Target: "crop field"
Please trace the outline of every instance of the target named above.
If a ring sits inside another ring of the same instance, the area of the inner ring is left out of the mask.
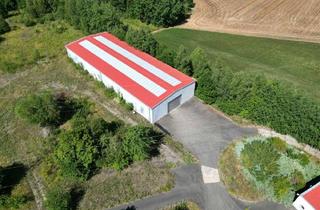
[[[241,34],[247,34],[267,36],[287,37],[319,42],[320,40],[320,0],[307,0],[303,1],[299,0],[195,0],[196,5],[190,20],[182,27],[212,31],[220,31]]]
[[[261,38],[210,32],[182,29],[168,29],[155,34],[155,36],[159,42],[165,44],[173,49],[177,49],[180,45],[184,45],[190,52],[197,47],[204,49],[208,55],[210,63],[220,62],[225,68],[229,68],[233,71],[248,71],[252,72],[263,73],[270,78],[276,79],[284,81],[300,90],[304,91],[306,95],[310,96],[315,100],[320,103],[320,61],[319,57],[320,53],[320,45],[313,43],[299,42],[265,38]]]

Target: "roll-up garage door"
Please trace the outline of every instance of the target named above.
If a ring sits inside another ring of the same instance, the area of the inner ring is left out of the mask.
[[[181,104],[181,95],[177,97],[168,103],[168,112],[170,112]]]

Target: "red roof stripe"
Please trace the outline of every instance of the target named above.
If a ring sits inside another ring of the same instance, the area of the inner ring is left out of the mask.
[[[92,37],[88,37],[87,40],[110,54],[115,57],[119,60],[126,64],[151,80],[162,87],[167,90],[173,87],[168,83],[164,81],[155,75],[149,72],[142,67],[133,62],[129,60],[125,57],[118,53],[112,50],[103,44],[96,40]]]
[[[105,75],[143,103],[149,107],[153,108],[163,101],[163,100],[182,88],[191,84],[195,82],[193,79],[156,59],[151,56],[132,47],[112,35],[108,33],[101,33],[82,38],[67,45],[66,48],[71,51]],[[101,59],[80,45],[79,44],[83,40],[87,40],[100,48],[106,51],[110,54],[123,62],[140,73],[165,89],[167,91],[158,97],[153,94],[137,83],[122,73],[118,70]],[[182,82],[178,85],[173,87],[169,84],[143,68],[116,52],[94,39],[98,34],[106,38],[141,58],[165,72],[170,75]]]
[[[124,42],[120,40],[116,37],[108,33],[101,33],[103,34],[98,34],[112,41],[132,53],[141,58],[145,60],[151,64],[165,72],[174,77],[182,82],[190,81],[191,78],[165,63],[162,62],[158,60],[152,56],[148,54],[136,49],[125,42]]]
[[[313,188],[305,194],[303,196],[309,203],[310,204],[317,210],[320,210],[320,184],[319,184]]]

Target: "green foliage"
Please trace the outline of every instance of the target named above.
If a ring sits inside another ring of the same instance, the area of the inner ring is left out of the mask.
[[[298,160],[299,162],[302,166],[307,166],[305,165],[309,164],[309,157],[305,154],[302,152],[297,151],[291,148],[288,148],[286,151],[286,153],[289,158]]]
[[[245,168],[248,169],[251,174],[259,181],[266,181],[269,177],[270,174],[276,174],[278,170],[278,166],[277,162],[280,158],[280,154],[272,147],[271,146],[269,142],[267,142],[253,141],[253,142],[245,144],[245,145],[241,153],[241,160]]]
[[[53,12],[56,10],[59,2],[58,0],[26,0],[26,12],[34,18],[39,18],[43,16],[48,13]]]
[[[180,46],[178,50],[174,59],[174,67],[186,74],[186,75],[191,76],[192,76],[194,72],[193,71],[193,66],[192,61],[188,54],[187,53],[186,49],[184,46]]]
[[[26,120],[31,123],[37,123],[43,126],[54,125],[58,125],[61,120],[61,114],[59,105],[53,94],[48,92],[44,92],[39,94],[33,94],[20,99],[17,103],[15,109],[16,114],[20,117]]]
[[[163,45],[160,45],[158,50],[157,53],[156,57],[160,60],[167,64],[171,66],[174,66],[174,60],[176,56],[176,52],[173,50]]]
[[[88,33],[95,33],[100,32],[107,31],[117,36],[122,39],[124,38],[126,31],[126,27],[120,20],[120,14],[111,4],[102,2],[95,1],[93,2],[89,0],[65,0],[64,5],[64,12],[63,16],[73,25],[78,28]]]
[[[296,191],[299,190],[305,186],[306,182],[318,176],[320,168],[318,162],[304,154],[294,147],[280,142],[281,140],[277,138],[254,137],[246,139],[242,142],[238,142],[235,149],[240,151],[235,152],[240,159],[243,174],[250,183],[254,184],[255,187],[269,199],[286,205],[291,205]],[[299,156],[303,154],[303,158]],[[302,158],[305,162],[301,161]]]
[[[123,144],[124,150],[128,155],[133,162],[136,161],[141,161],[149,158],[152,150],[152,145],[154,145],[155,141],[153,136],[155,133],[152,128],[140,126],[134,126],[127,129],[123,137]]]
[[[281,153],[286,151],[287,150],[287,146],[285,142],[279,138],[275,137],[271,137],[269,140],[270,144],[279,152]]]
[[[90,109],[90,104],[86,100],[78,99],[71,99],[63,93],[61,93],[54,95],[50,92],[41,92],[37,94],[32,94],[25,97],[20,98],[17,102],[15,107],[15,111],[16,115],[25,120],[31,123],[41,124],[39,126],[57,126],[63,123],[67,120],[71,118],[73,114],[77,113],[83,115],[87,115]]]
[[[190,55],[193,62],[194,74],[198,81],[198,87],[196,91],[197,95],[208,104],[215,104],[223,111],[231,115],[238,115],[244,118],[251,120],[260,124],[268,126],[281,133],[289,134],[298,139],[301,143],[306,143],[316,148],[320,148],[320,144],[318,140],[320,137],[320,106],[314,102],[298,93],[294,90],[277,81],[267,80],[264,76],[245,72],[233,73],[219,65],[208,67],[203,57],[201,50],[197,49]]]
[[[0,208],[7,209],[16,209],[20,208],[20,206],[27,202],[27,198],[24,196],[16,196],[0,195]]]
[[[0,209],[17,209],[19,208],[28,201],[28,197],[27,196],[23,194],[23,195],[12,194],[12,190],[16,187],[25,175],[26,173],[26,167],[21,164],[16,163],[12,165],[4,168],[0,166]]]
[[[274,194],[277,199],[277,200],[281,200],[289,193],[290,189],[290,184],[291,184],[287,177],[279,176],[281,177],[273,177],[271,182],[274,190]]]
[[[71,208],[71,196],[70,192],[64,190],[60,187],[57,187],[53,189],[50,189],[48,193],[46,195],[45,206],[47,210],[70,210]]]
[[[95,161],[97,160],[98,156],[97,144],[94,140],[88,128],[79,127],[87,125],[85,123],[81,124],[77,122],[79,124],[74,130],[68,131],[62,131],[58,138],[58,144],[55,153],[56,160],[61,170],[62,176],[70,177],[75,179],[86,180],[90,175],[95,166]],[[76,120],[82,120],[77,118]]]
[[[145,29],[136,30],[132,28],[129,28],[128,32],[126,34],[125,41],[129,44],[145,52],[154,56],[156,55],[158,48],[158,42],[155,40],[150,31],[144,30]]]
[[[0,35],[4,34],[5,33],[10,31],[11,30],[9,25],[1,15],[0,16]]]
[[[161,26],[172,26],[177,24],[185,20],[187,12],[189,11],[191,5],[182,0],[141,0],[137,1],[131,1],[128,8],[128,13],[133,17],[139,19],[144,22],[153,24]]]

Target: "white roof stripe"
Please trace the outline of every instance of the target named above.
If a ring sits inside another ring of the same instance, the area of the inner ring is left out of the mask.
[[[132,53],[113,42],[104,37],[100,35],[93,38],[97,39],[96,40],[105,45],[111,49],[125,57],[129,60],[133,62],[142,67],[149,72],[173,86],[179,85],[182,82],[177,79],[158,68],[146,61]]]
[[[166,90],[157,84],[135,70],[126,64],[116,58],[100,48],[89,41],[85,40],[79,43],[79,44],[86,49],[110,65],[143,87],[147,90],[152,93],[158,97],[164,93],[166,92]]]

